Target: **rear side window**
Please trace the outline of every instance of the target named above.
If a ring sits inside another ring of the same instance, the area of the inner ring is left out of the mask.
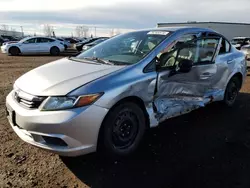
[[[46,38],[37,38],[37,43],[46,43],[50,41]]]

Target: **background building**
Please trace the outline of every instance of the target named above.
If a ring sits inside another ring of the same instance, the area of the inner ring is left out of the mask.
[[[0,37],[2,35],[16,37],[22,37],[23,35],[23,33],[21,32],[16,31],[4,30],[0,30]]]
[[[209,28],[214,30],[222,34],[230,40],[234,37],[242,36],[245,37],[250,37],[250,24],[248,23],[238,23],[220,22],[197,22],[193,21],[195,22],[177,23],[159,23],[158,22],[157,27],[166,27],[185,26],[196,27],[205,28]]]

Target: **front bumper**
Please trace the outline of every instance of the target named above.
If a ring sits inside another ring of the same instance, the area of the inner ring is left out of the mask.
[[[35,146],[58,154],[64,156],[77,156],[82,155],[96,151],[96,149],[99,131],[102,122],[108,111],[109,110],[95,105],[93,105],[86,107],[67,110],[57,111],[51,111],[43,112],[37,109],[34,110],[26,109],[16,102],[13,96],[13,91],[6,97],[6,103],[8,118],[11,125],[13,129],[20,138],[24,141]],[[47,142],[52,139],[52,140],[62,141],[60,142]],[[59,143],[66,143],[64,145]],[[52,138],[50,139],[45,139],[47,138]]]

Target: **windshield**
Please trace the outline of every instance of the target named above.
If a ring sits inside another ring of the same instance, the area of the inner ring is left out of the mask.
[[[18,42],[22,43],[30,38],[31,37],[26,37],[21,40]]]
[[[105,60],[113,63],[114,64],[134,64],[138,62],[142,59],[158,45],[166,38],[169,32],[163,31],[136,31],[138,32],[133,32],[120,35],[107,40],[87,50],[80,54],[75,57],[77,59],[93,58],[97,58]]]

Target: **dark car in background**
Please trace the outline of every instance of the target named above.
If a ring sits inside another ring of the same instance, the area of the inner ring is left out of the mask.
[[[13,41],[18,41],[21,40],[17,37],[10,36],[6,35],[1,35],[1,37],[6,41],[4,42]]]
[[[250,37],[235,37],[231,40],[231,44],[237,49],[240,50],[243,46],[248,45],[250,44]]]
[[[5,41],[0,35],[0,47]]]
[[[110,38],[100,38],[102,39],[98,39],[93,42],[87,44],[82,47],[82,51],[83,49],[84,51],[91,48],[92,47],[103,42],[108,39]]]
[[[91,43],[97,40],[105,38],[106,39],[108,38],[106,37],[99,37],[95,38],[89,38],[85,40],[75,44],[75,48],[79,51],[82,51],[83,50],[83,46],[87,44]]]
[[[70,37],[66,38],[64,38],[65,40],[72,44],[74,44],[80,42],[79,39],[74,38]]]

